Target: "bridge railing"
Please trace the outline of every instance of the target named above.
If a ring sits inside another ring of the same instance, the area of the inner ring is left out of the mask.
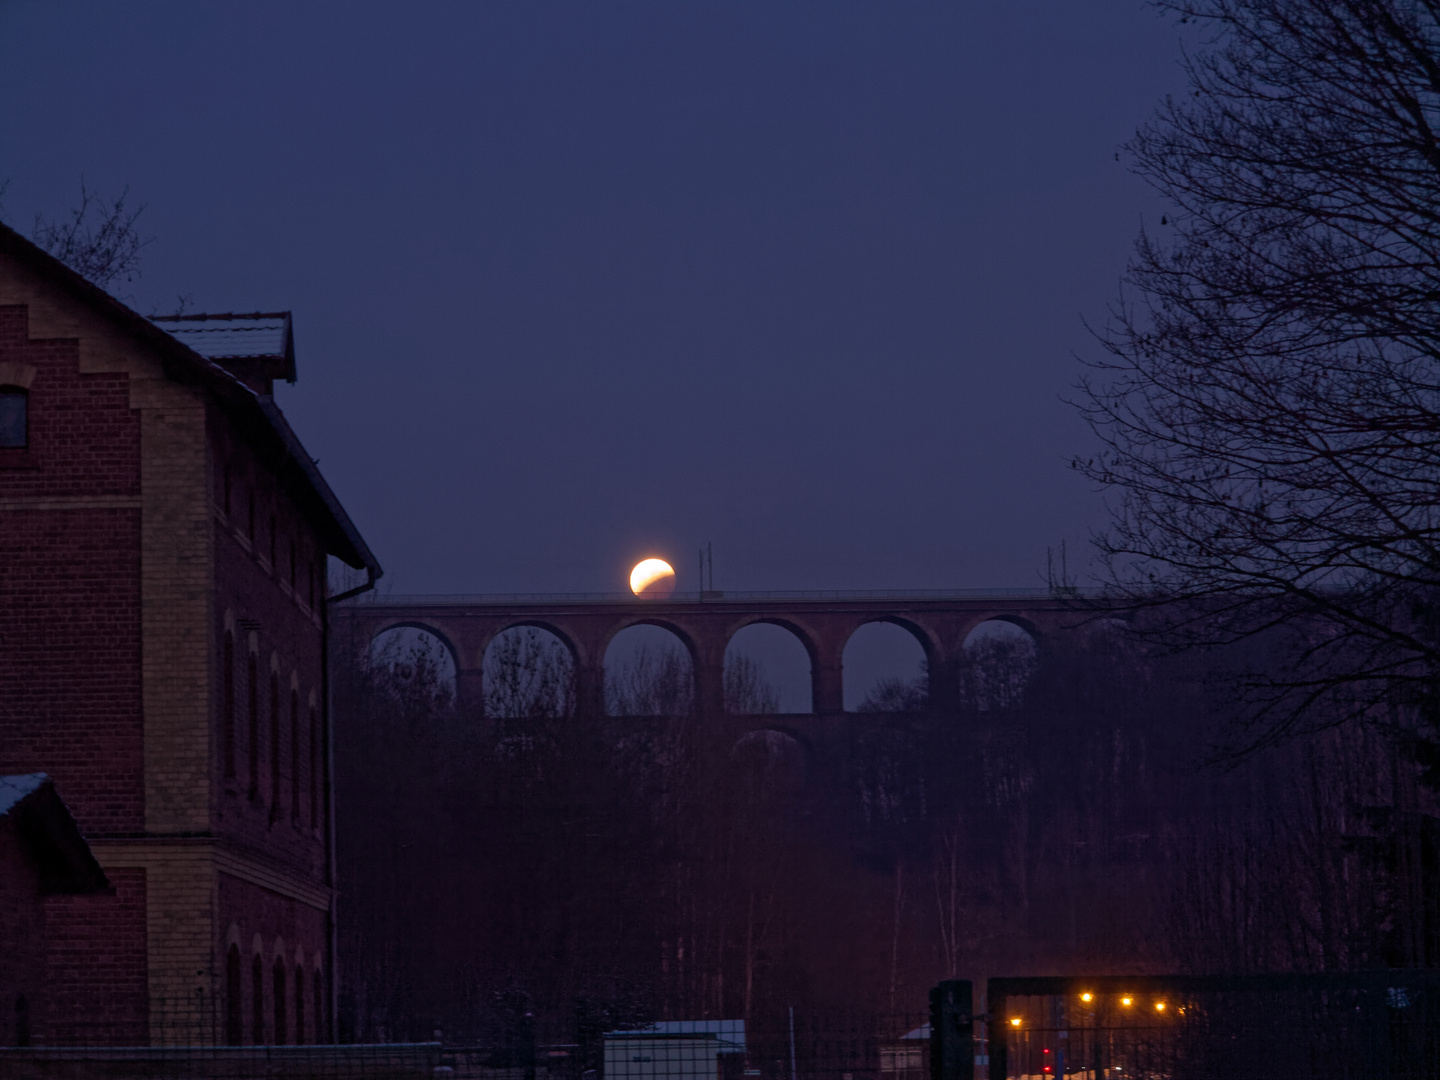
[[[898,590],[797,590],[677,592],[664,599],[645,598],[646,603],[663,604],[726,603],[766,601],[803,601],[872,600],[888,601],[1048,599],[1063,600],[1103,598],[1105,590],[1070,588],[1062,591],[1037,587]],[[639,598],[629,592],[551,592],[539,593],[423,594],[365,594],[341,603],[339,607],[411,607],[437,605],[579,604],[607,604],[636,602]]]

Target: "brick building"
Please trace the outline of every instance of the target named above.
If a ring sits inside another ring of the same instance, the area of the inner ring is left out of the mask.
[[[33,1027],[48,1027],[50,998],[46,964],[45,908],[48,898],[63,895],[96,895],[109,890],[108,882],[49,778],[44,773],[15,776],[0,775],[0,1008],[0,1047],[30,1045]]]
[[[35,1043],[313,1042],[330,1038],[333,1010],[333,865],[325,656],[327,559],[333,557],[378,578],[379,566],[272,400],[272,380],[296,377],[288,315],[152,321],[130,310],[9,229],[0,226],[0,774],[49,773],[113,888],[102,895],[50,895],[44,903],[49,1013],[32,1031]]]

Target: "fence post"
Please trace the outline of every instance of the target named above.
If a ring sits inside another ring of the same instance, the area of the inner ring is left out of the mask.
[[[973,1080],[975,1059],[972,994],[972,983],[968,980],[945,980],[930,991],[931,1063],[931,1080]]]
[[[994,1080],[1008,1080],[1008,1037],[1010,1029],[1007,1015],[1007,996],[1002,988],[997,987],[995,978],[987,981],[986,1000],[988,1011],[987,1029],[988,1035],[988,1065],[987,1076]]]

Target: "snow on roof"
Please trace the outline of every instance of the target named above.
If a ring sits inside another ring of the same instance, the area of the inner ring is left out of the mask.
[[[931,1037],[931,1026],[927,1023],[908,1032],[900,1038],[903,1040],[929,1040]]]
[[[33,774],[0,775],[0,817],[6,813],[50,780],[46,773],[31,773]]]
[[[266,358],[285,359],[289,351],[290,313],[269,313],[163,316],[152,316],[152,321],[161,324],[164,330],[202,356],[211,359]]]

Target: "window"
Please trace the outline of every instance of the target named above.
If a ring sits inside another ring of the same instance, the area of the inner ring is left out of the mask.
[[[321,736],[318,711],[312,706],[309,711],[310,743],[310,787],[309,791],[310,811],[310,823],[315,829],[320,827],[319,803],[320,791],[320,781],[322,774],[322,759]]]
[[[228,779],[233,779],[236,774],[235,716],[234,655],[234,633],[227,629],[224,635],[222,652],[222,729],[224,768],[224,776]]]
[[[281,746],[281,702],[279,678],[277,672],[272,671],[270,682],[270,715],[271,719],[270,734],[271,751],[270,760],[270,797],[272,817],[278,817],[280,810],[281,780],[280,764]]]
[[[28,445],[28,390],[17,386],[7,385],[0,387],[0,449],[25,449]]]
[[[256,954],[252,961],[252,1045],[265,1045],[264,972],[261,956]]]
[[[277,959],[273,971],[274,1019],[274,1041],[276,1045],[285,1045],[287,1041],[287,1015],[286,1000],[287,972],[283,959]]]
[[[326,1036],[326,1015],[324,1005],[324,984],[321,970],[314,971],[313,982],[314,987],[313,1000],[315,1015],[314,1035],[317,1043],[325,1042]]]
[[[294,970],[295,1016],[295,1029],[294,1036],[296,1045],[303,1045],[305,1041],[305,992],[303,967],[297,965]]]
[[[240,1046],[243,1040],[242,964],[238,945],[231,945],[227,954],[226,967],[226,1043],[231,1046]]]
[[[252,800],[259,798],[259,767],[260,763],[259,742],[258,687],[257,654],[252,650],[248,657],[248,702],[249,734],[249,795]]]
[[[290,717],[291,815],[292,822],[298,823],[300,819],[301,795],[301,763],[299,701],[298,690],[292,688],[290,699]]]

